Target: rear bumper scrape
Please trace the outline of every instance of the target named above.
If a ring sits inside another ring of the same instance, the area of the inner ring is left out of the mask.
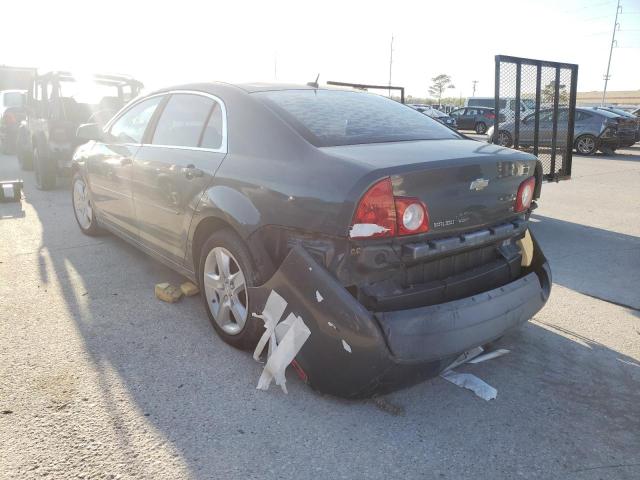
[[[303,318],[311,333],[296,357],[296,361],[306,374],[310,385],[321,392],[348,398],[361,398],[398,389],[437,375],[461,353],[472,348],[489,342],[527,321],[544,306],[550,293],[551,276],[548,264],[533,235],[534,249],[533,262],[519,279],[504,286],[470,297],[438,305],[391,312],[374,313],[367,310],[301,247],[294,247],[271,279],[261,286],[249,289],[257,310],[261,312],[271,291],[275,289],[288,303],[288,310]]]

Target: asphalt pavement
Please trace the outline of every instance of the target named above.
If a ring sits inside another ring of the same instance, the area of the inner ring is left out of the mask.
[[[269,479],[273,478],[568,479],[640,479],[640,165],[639,146],[614,156],[574,157],[573,180],[546,185],[532,225],[552,266],[554,284],[549,304],[524,328],[503,337],[498,346],[512,351],[501,358],[457,369],[477,375],[498,390],[497,399],[487,402],[439,377],[375,401],[345,401],[315,393],[288,371],[288,396],[273,386],[267,393],[255,389],[262,367],[247,353],[228,347],[215,334],[197,296],[169,305],[154,298],[154,284],[165,281],[180,282],[181,277],[112,235],[92,238],[81,235],[72,213],[68,181],[49,193],[35,190],[32,172],[20,172],[15,157],[0,156],[0,180],[22,175],[26,183],[22,204],[0,204],[0,478]]]

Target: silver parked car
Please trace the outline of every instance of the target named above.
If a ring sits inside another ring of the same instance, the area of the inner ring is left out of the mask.
[[[600,109],[578,107],[575,113],[574,146],[577,153],[584,155],[592,155],[598,150],[610,152],[621,146],[621,142],[629,136],[635,135],[635,124],[614,113]],[[539,125],[539,146],[551,146],[553,133],[553,109],[540,110]],[[519,146],[524,147],[533,147],[535,123],[535,115],[531,114],[521,120],[519,131]],[[514,120],[499,124],[499,131],[496,143],[505,146],[512,146],[515,128]],[[568,108],[559,108],[557,124],[557,145],[562,146],[565,140],[568,126]],[[489,141],[493,141],[494,128],[493,126],[488,130]]]

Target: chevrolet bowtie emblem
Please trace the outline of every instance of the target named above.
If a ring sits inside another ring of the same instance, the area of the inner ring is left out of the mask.
[[[483,178],[479,178],[471,182],[470,186],[470,190],[480,191],[487,187],[489,183],[489,180]]]

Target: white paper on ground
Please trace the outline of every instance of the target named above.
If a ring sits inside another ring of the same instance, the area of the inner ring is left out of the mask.
[[[352,353],[352,350],[349,344],[343,339],[342,340],[342,345],[345,351],[346,350],[348,353]]]
[[[497,390],[493,387],[474,375],[466,373],[460,373],[449,370],[450,371],[443,372],[440,376],[446,380],[456,385],[473,391],[479,397],[487,401],[497,398]]]
[[[285,311],[287,303],[275,290],[272,290],[268,298],[262,314],[253,313],[254,316],[263,320],[265,324],[265,331],[260,339],[254,352],[253,357],[257,362],[267,342],[270,342],[270,349],[276,346],[271,344],[271,343],[276,341],[274,332],[277,324]]]
[[[354,224],[351,228],[349,234],[351,238],[356,237],[369,237],[375,234],[379,233],[383,233],[389,230],[389,229],[376,224],[364,223],[366,224]]]
[[[499,357],[506,354],[510,353],[510,350],[506,349],[499,349],[492,351],[482,355],[477,356],[469,360],[468,363],[475,364],[480,363],[484,361]]]
[[[275,348],[269,355],[268,359],[258,383],[257,388],[263,390],[267,390],[274,379],[276,384],[280,386],[285,393],[287,393],[285,372],[288,365],[292,362],[299,351],[310,335],[310,331],[301,318],[290,314],[284,322],[276,328],[277,333],[274,336],[279,337],[286,327],[286,331]]]

